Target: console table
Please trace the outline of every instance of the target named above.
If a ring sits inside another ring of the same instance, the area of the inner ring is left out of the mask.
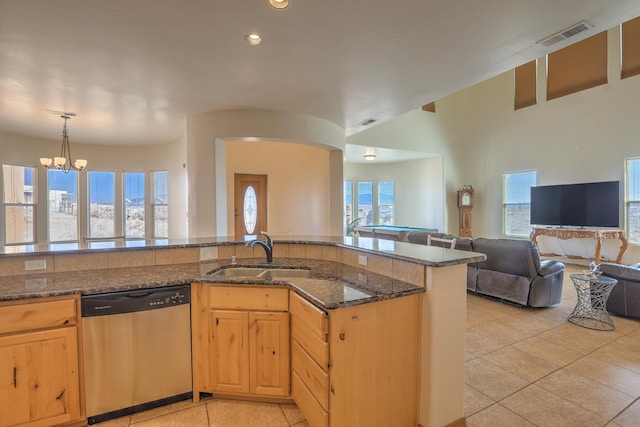
[[[622,263],[622,258],[629,245],[623,230],[608,229],[606,230],[580,229],[550,228],[536,227],[533,231],[530,237],[531,241],[539,248],[537,237],[541,235],[555,237],[561,240],[565,240],[577,238],[591,238],[596,240],[594,258],[596,265],[601,262],[600,254],[602,239],[617,239],[622,242],[615,263]],[[567,256],[571,258],[591,259],[579,256],[573,256],[551,253],[542,253],[541,251],[540,255],[547,256]]]

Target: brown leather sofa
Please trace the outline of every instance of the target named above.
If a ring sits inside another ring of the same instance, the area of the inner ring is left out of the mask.
[[[640,264],[626,265],[611,263],[601,263],[598,267],[604,276],[616,279],[618,282],[612,289],[606,304],[607,310],[613,313],[624,316],[640,318]]]
[[[409,243],[426,244],[428,235],[449,239],[456,238],[455,249],[483,253],[488,257],[484,262],[467,264],[467,289],[471,292],[490,296],[525,306],[538,307],[545,307],[554,305],[559,303],[561,299],[564,274],[564,264],[558,261],[550,260],[541,261],[537,248],[531,241],[514,239],[463,238],[442,233],[435,233],[418,230],[408,234]],[[437,241],[434,245],[444,246]]]

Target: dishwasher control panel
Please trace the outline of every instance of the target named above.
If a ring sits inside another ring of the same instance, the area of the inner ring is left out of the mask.
[[[177,286],[163,287],[144,289],[134,289],[123,291],[82,296],[81,301],[82,317],[101,316],[128,313],[138,311],[152,310],[171,307],[190,303],[190,285],[179,285]]]
[[[163,306],[177,305],[185,303],[185,299],[188,303],[188,298],[184,291],[177,291],[171,295],[164,296],[156,298],[149,300],[149,305],[154,307]]]

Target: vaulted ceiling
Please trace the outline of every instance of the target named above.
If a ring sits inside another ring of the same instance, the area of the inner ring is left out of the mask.
[[[69,124],[74,142],[121,144],[161,143],[179,139],[185,132],[186,116],[217,110],[251,108],[289,111],[320,117],[343,127],[347,136],[363,129],[360,123],[368,118],[384,121],[555,50],[640,15],[640,3],[636,0],[411,0],[391,1],[369,0],[291,0],[287,10],[272,9],[265,0],[5,0],[0,3],[0,129],[8,132],[58,139],[62,119],[46,110],[72,111],[78,114]],[[547,48],[537,42],[583,20],[594,27],[570,39]],[[251,32],[258,32],[264,40],[259,46],[250,46],[244,37]]]

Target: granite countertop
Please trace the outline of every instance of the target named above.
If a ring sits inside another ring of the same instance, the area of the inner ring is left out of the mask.
[[[236,268],[256,265],[240,261],[235,265],[215,261],[185,264],[70,272],[0,277],[0,301],[17,300],[31,298],[79,293],[85,295],[134,289],[159,287],[196,282],[221,283],[236,285],[257,285],[284,286],[292,288],[312,303],[323,309],[334,309],[424,292],[424,288],[336,262],[306,259],[300,260],[289,260],[285,263],[279,263],[276,258],[276,264],[265,268],[310,267],[309,277],[292,277],[282,278],[216,277],[206,274],[227,267]]]
[[[342,248],[353,249],[390,258],[399,259],[434,267],[442,267],[465,263],[479,262],[486,259],[484,254],[395,241],[364,237],[334,236],[277,236],[271,236],[276,244],[332,245]],[[201,238],[157,240],[105,241],[76,243],[11,246],[0,246],[0,257],[48,255],[79,253],[91,253],[105,251],[149,250],[150,249],[200,247],[234,245],[243,245],[247,242],[230,237],[213,237],[211,238]]]

